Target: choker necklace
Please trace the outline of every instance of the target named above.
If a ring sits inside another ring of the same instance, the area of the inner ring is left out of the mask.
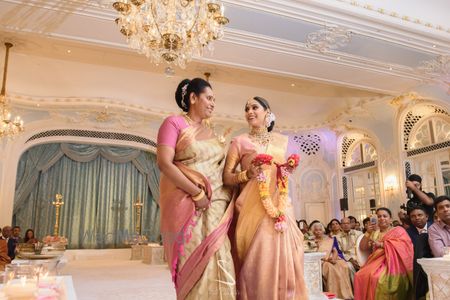
[[[252,141],[253,142],[258,144],[262,146],[266,146],[270,143],[271,139],[272,136],[270,132],[267,131],[267,128],[263,127],[259,128],[252,128],[250,132],[249,131],[249,136]]]

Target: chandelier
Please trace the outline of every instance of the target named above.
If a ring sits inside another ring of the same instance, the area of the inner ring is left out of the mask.
[[[119,12],[119,17],[115,20],[119,27],[121,33],[125,36],[130,47],[145,55],[157,64],[164,61],[169,64],[173,64],[185,68],[187,62],[191,61],[194,55],[202,56],[205,47],[212,51],[212,42],[223,37],[223,27],[230,21],[224,15],[224,6],[216,0],[122,0],[113,3],[113,8]]]
[[[5,44],[6,49],[2,87],[0,95],[0,123],[1,121],[0,130],[0,138],[5,136],[12,137],[24,130],[23,123],[23,119],[22,121],[18,115],[13,120],[11,114],[9,107],[9,102],[6,96],[6,83],[8,62],[9,54],[9,49],[14,45],[7,42]]]

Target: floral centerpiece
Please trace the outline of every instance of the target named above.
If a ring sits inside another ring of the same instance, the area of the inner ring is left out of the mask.
[[[68,243],[68,241],[66,237],[62,236],[53,236],[47,235],[42,239],[42,247],[38,242],[38,247],[41,246],[41,250],[40,254],[54,254],[56,255],[63,254]]]
[[[147,245],[149,242],[147,237],[143,235],[139,235],[137,234],[130,237],[132,238],[128,240],[124,243],[126,244],[133,245]]]
[[[285,213],[288,194],[288,176],[295,170],[299,163],[299,156],[293,153],[284,164],[278,164],[273,162],[273,158],[271,155],[263,154],[259,154],[253,159],[252,164],[260,169],[260,171],[257,176],[258,189],[261,200],[266,212],[275,222],[274,227],[276,231],[282,233],[287,229],[286,218]],[[275,165],[277,169],[277,186],[279,194],[278,204],[276,207],[272,200],[269,189],[270,182],[262,168],[265,165]]]

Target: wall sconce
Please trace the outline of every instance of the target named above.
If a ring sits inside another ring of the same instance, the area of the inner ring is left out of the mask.
[[[398,186],[397,181],[397,180],[396,176],[392,175],[386,177],[384,183],[385,191],[389,192],[393,192],[397,187]]]

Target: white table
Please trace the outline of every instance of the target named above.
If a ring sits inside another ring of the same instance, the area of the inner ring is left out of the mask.
[[[309,295],[309,300],[324,300],[329,299],[323,294],[322,275],[322,263],[321,259],[325,256],[325,252],[308,252],[304,254],[304,270],[305,282],[308,289]]]
[[[446,300],[450,299],[450,260],[442,258],[423,258],[417,260],[427,274],[429,287],[430,297],[431,300]]]

